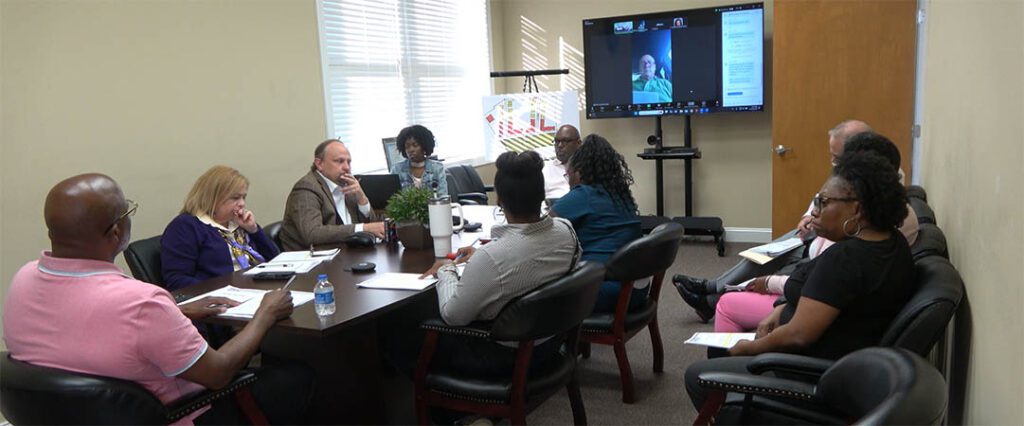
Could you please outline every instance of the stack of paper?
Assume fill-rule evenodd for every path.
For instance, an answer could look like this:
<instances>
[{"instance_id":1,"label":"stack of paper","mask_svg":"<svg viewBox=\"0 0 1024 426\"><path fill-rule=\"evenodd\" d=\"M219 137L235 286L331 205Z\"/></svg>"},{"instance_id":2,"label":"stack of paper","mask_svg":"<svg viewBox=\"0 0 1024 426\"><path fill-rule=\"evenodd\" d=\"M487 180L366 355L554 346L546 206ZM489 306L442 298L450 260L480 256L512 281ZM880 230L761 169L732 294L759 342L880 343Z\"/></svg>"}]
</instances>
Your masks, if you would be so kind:
<instances>
[{"instance_id":1,"label":"stack of paper","mask_svg":"<svg viewBox=\"0 0 1024 426\"><path fill-rule=\"evenodd\" d=\"M339 253L340 249L336 249L311 252L312 251L295 251L283 252L270 261L256 266L244 272L244 275L250 276L260 274L299 274L308 272L324 261L330 260Z\"/></svg>"},{"instance_id":2,"label":"stack of paper","mask_svg":"<svg viewBox=\"0 0 1024 426\"><path fill-rule=\"evenodd\" d=\"M317 259L321 261L333 259L340 251L340 249L336 248L335 249L309 252L311 251L293 251L283 252L270 261L272 263L278 263L313 260Z\"/></svg>"},{"instance_id":3,"label":"stack of paper","mask_svg":"<svg viewBox=\"0 0 1024 426\"><path fill-rule=\"evenodd\" d=\"M739 253L739 255L759 264L764 264L772 260L778 256L789 252L803 245L802 239L794 237L783 241L766 244L754 247Z\"/></svg>"},{"instance_id":4,"label":"stack of paper","mask_svg":"<svg viewBox=\"0 0 1024 426\"><path fill-rule=\"evenodd\" d=\"M690 338L683 343L689 344L713 347L729 349L742 340L754 340L756 333L737 333L715 332L697 332Z\"/></svg>"},{"instance_id":5,"label":"stack of paper","mask_svg":"<svg viewBox=\"0 0 1024 426\"><path fill-rule=\"evenodd\" d=\"M422 290L435 283L437 278L430 277L422 279L419 278L420 274L412 273L383 273L369 280L359 283L357 287L368 288L399 290Z\"/></svg>"},{"instance_id":6,"label":"stack of paper","mask_svg":"<svg viewBox=\"0 0 1024 426\"><path fill-rule=\"evenodd\" d=\"M231 308L218 316L242 318L252 318L255 314L262 301L262 299L267 290L255 289L244 289L231 286L226 286L192 298L177 304L179 305L186 304L207 297L222 297L230 299L240 303L240 305ZM291 295L293 299L293 306L297 307L310 301L315 297L312 292L291 291Z\"/></svg>"}]
</instances>

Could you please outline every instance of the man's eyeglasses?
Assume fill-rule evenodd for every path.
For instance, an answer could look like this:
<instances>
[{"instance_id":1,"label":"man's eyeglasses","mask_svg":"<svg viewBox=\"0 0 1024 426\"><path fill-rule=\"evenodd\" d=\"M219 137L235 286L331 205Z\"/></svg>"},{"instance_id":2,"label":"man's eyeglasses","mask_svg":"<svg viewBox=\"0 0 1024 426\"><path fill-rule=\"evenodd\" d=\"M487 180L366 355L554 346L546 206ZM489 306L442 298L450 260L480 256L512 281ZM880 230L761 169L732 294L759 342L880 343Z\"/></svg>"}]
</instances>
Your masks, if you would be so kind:
<instances>
[{"instance_id":1,"label":"man's eyeglasses","mask_svg":"<svg viewBox=\"0 0 1024 426\"><path fill-rule=\"evenodd\" d=\"M844 198L824 196L818 192L813 199L813 208L819 211L823 209L830 203L835 201L840 202L844 202L857 201L857 198Z\"/></svg>"},{"instance_id":2,"label":"man's eyeglasses","mask_svg":"<svg viewBox=\"0 0 1024 426\"><path fill-rule=\"evenodd\" d=\"M105 234L111 231L115 225L125 218L133 216L136 212L138 208L138 204L132 200L126 199L127 210L116 219L105 229L104 234Z\"/></svg>"}]
</instances>

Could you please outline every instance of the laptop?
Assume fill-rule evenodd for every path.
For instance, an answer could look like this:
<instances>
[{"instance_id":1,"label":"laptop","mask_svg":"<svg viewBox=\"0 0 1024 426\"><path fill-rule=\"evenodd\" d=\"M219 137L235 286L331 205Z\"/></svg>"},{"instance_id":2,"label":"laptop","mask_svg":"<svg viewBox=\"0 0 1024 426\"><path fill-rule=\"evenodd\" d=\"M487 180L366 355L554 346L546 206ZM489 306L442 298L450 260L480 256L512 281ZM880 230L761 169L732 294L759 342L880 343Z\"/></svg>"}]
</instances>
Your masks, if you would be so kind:
<instances>
[{"instance_id":1,"label":"laptop","mask_svg":"<svg viewBox=\"0 0 1024 426\"><path fill-rule=\"evenodd\" d=\"M399 176L395 174L366 174L354 176L358 179L363 190L370 202L372 208L378 210L384 210L391 196L400 191L401 187Z\"/></svg>"}]
</instances>

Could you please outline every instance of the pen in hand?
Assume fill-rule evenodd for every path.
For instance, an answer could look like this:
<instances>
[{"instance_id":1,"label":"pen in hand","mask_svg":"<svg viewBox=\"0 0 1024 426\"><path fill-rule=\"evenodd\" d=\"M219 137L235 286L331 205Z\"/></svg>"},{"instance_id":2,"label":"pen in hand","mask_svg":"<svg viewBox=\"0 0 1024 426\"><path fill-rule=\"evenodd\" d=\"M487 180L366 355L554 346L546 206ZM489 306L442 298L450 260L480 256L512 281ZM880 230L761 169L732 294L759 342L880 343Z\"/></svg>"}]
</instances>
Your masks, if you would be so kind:
<instances>
[{"instance_id":1,"label":"pen in hand","mask_svg":"<svg viewBox=\"0 0 1024 426\"><path fill-rule=\"evenodd\" d=\"M298 275L293 275L286 283L282 288L281 290L283 291L288 289L288 288L296 278L297 276Z\"/></svg>"}]
</instances>

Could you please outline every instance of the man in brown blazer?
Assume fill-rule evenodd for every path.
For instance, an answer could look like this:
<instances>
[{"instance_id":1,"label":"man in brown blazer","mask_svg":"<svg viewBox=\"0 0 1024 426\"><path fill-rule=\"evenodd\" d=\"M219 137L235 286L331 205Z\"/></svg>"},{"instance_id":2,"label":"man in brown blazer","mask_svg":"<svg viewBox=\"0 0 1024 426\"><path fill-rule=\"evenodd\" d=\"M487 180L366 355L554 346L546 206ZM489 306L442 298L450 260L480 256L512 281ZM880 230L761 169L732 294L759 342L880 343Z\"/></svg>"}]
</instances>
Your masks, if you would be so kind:
<instances>
[{"instance_id":1,"label":"man in brown blazer","mask_svg":"<svg viewBox=\"0 0 1024 426\"><path fill-rule=\"evenodd\" d=\"M355 232L366 231L382 238L384 231L384 226L370 206L369 201L362 189L358 180L351 175L351 154L342 142L336 139L329 139L319 144L314 152L314 160L309 172L294 185L287 199L280 237L283 248L291 251L308 249L312 246L337 245L341 240Z\"/></svg>"}]
</instances>

